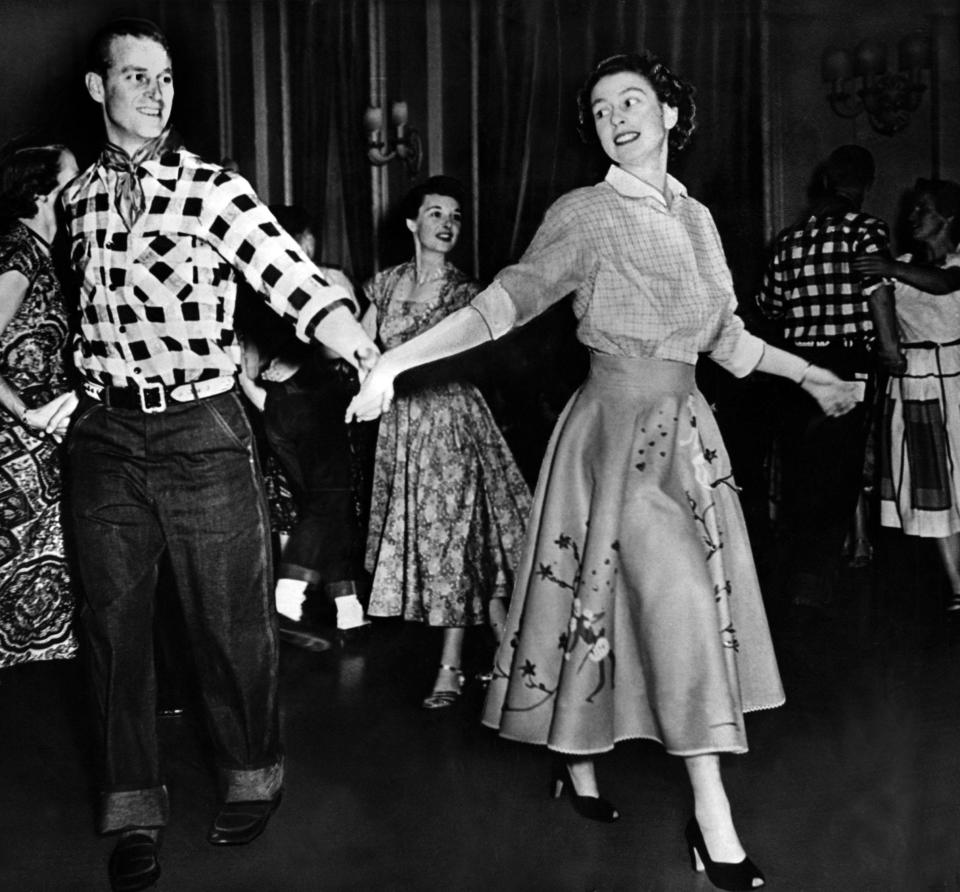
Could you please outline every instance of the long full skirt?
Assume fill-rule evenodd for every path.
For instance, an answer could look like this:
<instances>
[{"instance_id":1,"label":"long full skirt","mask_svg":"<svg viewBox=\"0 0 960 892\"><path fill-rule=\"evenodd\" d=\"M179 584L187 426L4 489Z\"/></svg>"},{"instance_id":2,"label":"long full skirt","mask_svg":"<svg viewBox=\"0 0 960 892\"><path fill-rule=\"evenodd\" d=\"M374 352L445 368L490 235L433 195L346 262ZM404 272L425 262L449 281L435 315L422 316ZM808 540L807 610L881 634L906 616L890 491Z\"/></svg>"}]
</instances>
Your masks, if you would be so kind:
<instances>
[{"instance_id":1,"label":"long full skirt","mask_svg":"<svg viewBox=\"0 0 960 892\"><path fill-rule=\"evenodd\" d=\"M692 365L594 354L590 375L563 412L549 444L534 499L525 548L484 712L484 722L512 740L542 744L562 753L586 755L606 751L624 739L653 738L677 755L747 750L743 713L781 705L784 697L741 509L728 457L711 411L695 385Z\"/></svg>"},{"instance_id":2,"label":"long full skirt","mask_svg":"<svg viewBox=\"0 0 960 892\"><path fill-rule=\"evenodd\" d=\"M490 598L506 598L512 587L530 507L530 493L483 398L473 385L454 383L429 386L395 400L392 410L380 420L365 563L373 576L368 614L375 617L401 617L435 626L468 626L484 624Z\"/></svg>"},{"instance_id":3,"label":"long full skirt","mask_svg":"<svg viewBox=\"0 0 960 892\"><path fill-rule=\"evenodd\" d=\"M0 667L31 661L73 657L77 647L73 624L75 605L65 553L61 517L61 475L56 446L48 439L35 437L20 426L0 426Z\"/></svg>"}]
</instances>

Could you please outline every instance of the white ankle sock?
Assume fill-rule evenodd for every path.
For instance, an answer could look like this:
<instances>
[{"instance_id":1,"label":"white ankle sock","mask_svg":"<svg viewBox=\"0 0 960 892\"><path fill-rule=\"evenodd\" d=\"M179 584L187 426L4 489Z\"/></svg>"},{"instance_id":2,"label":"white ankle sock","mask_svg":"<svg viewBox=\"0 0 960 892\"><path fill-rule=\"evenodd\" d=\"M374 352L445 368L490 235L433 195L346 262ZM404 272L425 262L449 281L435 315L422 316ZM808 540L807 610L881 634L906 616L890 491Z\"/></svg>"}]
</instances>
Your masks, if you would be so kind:
<instances>
[{"instance_id":1,"label":"white ankle sock","mask_svg":"<svg viewBox=\"0 0 960 892\"><path fill-rule=\"evenodd\" d=\"M337 628L343 630L353 628L364 625L366 621L363 612L363 608L356 595L347 595L334 598L337 614Z\"/></svg>"},{"instance_id":2,"label":"white ankle sock","mask_svg":"<svg viewBox=\"0 0 960 892\"><path fill-rule=\"evenodd\" d=\"M282 578L277 581L275 592L276 608L279 613L292 620L299 622L302 618L302 612L307 585L307 581Z\"/></svg>"}]
</instances>

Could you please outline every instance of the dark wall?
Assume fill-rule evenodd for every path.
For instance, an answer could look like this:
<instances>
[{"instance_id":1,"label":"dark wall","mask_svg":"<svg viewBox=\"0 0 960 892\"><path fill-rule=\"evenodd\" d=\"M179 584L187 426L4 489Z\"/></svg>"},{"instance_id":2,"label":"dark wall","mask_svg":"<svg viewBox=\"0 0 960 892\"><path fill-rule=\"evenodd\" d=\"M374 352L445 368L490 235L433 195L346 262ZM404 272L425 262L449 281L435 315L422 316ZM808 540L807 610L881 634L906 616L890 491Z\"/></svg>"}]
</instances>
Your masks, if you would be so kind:
<instances>
[{"instance_id":1,"label":"dark wall","mask_svg":"<svg viewBox=\"0 0 960 892\"><path fill-rule=\"evenodd\" d=\"M189 148L210 158L217 155L219 130L215 46L211 3L185 0L70 0L4 0L0 9L0 84L4 85L0 108L0 144L19 137L33 141L62 141L74 148L82 165L90 161L97 151L102 137L101 110L88 96L83 83L87 45L98 26L118 16L134 16L152 19L167 33L173 48L176 96L173 121ZM236 4L240 12L245 4Z\"/></svg>"}]
</instances>

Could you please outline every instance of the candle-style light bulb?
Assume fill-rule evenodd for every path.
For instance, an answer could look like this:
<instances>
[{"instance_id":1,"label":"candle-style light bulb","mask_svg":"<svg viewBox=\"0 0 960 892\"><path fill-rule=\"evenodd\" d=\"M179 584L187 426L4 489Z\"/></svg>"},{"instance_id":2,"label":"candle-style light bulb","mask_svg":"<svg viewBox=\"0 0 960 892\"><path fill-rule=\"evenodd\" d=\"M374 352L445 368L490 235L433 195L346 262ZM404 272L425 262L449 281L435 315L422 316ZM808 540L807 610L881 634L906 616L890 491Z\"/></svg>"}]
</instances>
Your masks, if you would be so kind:
<instances>
[{"instance_id":1,"label":"candle-style light bulb","mask_svg":"<svg viewBox=\"0 0 960 892\"><path fill-rule=\"evenodd\" d=\"M855 53L857 74L866 77L885 74L887 65L887 50L885 44L876 40L864 39L856 48Z\"/></svg>"},{"instance_id":2,"label":"candle-style light bulb","mask_svg":"<svg viewBox=\"0 0 960 892\"><path fill-rule=\"evenodd\" d=\"M823 53L821 67L822 78L824 82L836 82L848 79L852 76L853 68L853 62L850 54L846 49L830 48Z\"/></svg>"},{"instance_id":3,"label":"candle-style light bulb","mask_svg":"<svg viewBox=\"0 0 960 892\"><path fill-rule=\"evenodd\" d=\"M391 120L396 127L402 127L406 125L408 121L408 109L406 101L397 101L392 104L391 111Z\"/></svg>"},{"instance_id":4,"label":"candle-style light bulb","mask_svg":"<svg viewBox=\"0 0 960 892\"><path fill-rule=\"evenodd\" d=\"M378 107L368 107L364 115L364 126L368 133L374 134L382 128L383 120L382 110Z\"/></svg>"}]
</instances>

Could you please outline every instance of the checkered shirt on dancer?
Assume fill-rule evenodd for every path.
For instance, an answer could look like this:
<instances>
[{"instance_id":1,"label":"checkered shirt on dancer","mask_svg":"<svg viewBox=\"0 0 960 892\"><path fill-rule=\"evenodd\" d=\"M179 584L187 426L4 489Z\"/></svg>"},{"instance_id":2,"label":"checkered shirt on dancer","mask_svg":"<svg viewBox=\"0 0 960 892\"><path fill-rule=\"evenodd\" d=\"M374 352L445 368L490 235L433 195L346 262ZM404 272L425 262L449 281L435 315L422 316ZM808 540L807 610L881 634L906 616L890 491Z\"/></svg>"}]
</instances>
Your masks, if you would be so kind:
<instances>
[{"instance_id":1,"label":"checkered shirt on dancer","mask_svg":"<svg viewBox=\"0 0 960 892\"><path fill-rule=\"evenodd\" d=\"M787 228L777 237L757 301L758 307L765 318L782 322L784 340L794 344L817 342L816 346L853 341L873 342L873 323L867 297L880 284L880 280L864 280L850 267L850 261L859 253L888 253L889 239L887 225L879 219L861 212L849 212L823 217L812 216L802 225Z\"/></svg>"},{"instance_id":2,"label":"checkered shirt on dancer","mask_svg":"<svg viewBox=\"0 0 960 892\"><path fill-rule=\"evenodd\" d=\"M80 272L80 332L75 344L75 363L89 380L102 385L124 386L160 383L170 387L235 374L242 356L233 326L238 274L266 298L276 311L294 322L299 339L309 342L318 323L332 309L343 304L355 311L351 295L342 287L328 285L319 270L283 230L243 177L206 162L182 149L142 163L138 171L147 207L129 232L113 204L117 174L96 161L66 189L64 200L74 268Z\"/></svg>"}]
</instances>

